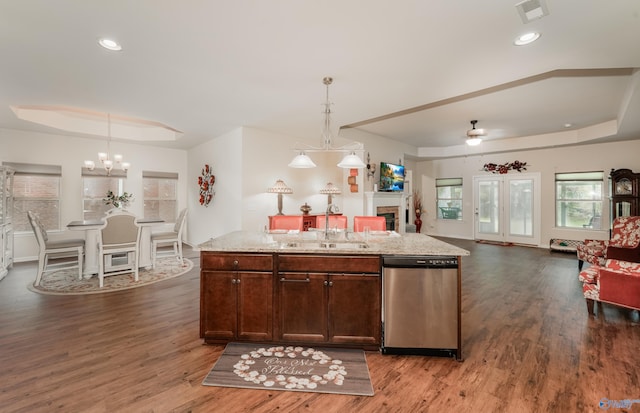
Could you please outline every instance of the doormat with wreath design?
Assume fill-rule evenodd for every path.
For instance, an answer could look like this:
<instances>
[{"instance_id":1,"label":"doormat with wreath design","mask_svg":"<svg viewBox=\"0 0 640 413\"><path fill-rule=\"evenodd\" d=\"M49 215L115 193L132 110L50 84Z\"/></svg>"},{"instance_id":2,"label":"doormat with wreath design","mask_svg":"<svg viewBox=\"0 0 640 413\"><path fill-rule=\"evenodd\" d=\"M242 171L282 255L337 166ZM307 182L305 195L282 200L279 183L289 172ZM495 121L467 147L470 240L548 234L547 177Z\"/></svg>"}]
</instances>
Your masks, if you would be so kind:
<instances>
[{"instance_id":1,"label":"doormat with wreath design","mask_svg":"<svg viewBox=\"0 0 640 413\"><path fill-rule=\"evenodd\" d=\"M302 346L264 345L251 343L228 343L223 353L201 384L208 386L233 387L239 388L312 392L369 396L374 394L364 353L363 350L323 348L313 348Z\"/></svg>"}]
</instances>

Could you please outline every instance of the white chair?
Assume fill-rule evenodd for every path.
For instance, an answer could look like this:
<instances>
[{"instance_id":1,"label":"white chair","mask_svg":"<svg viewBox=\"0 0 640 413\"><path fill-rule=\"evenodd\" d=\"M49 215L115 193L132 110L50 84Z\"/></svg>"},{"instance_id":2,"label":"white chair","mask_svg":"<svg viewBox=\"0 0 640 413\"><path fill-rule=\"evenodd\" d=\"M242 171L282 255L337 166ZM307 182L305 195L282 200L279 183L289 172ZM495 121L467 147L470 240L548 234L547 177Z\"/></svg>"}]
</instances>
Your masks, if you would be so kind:
<instances>
[{"instance_id":1,"label":"white chair","mask_svg":"<svg viewBox=\"0 0 640 413\"><path fill-rule=\"evenodd\" d=\"M55 241L49 241L46 230L35 213L31 211L27 212L29 222L34 232L39 247L38 268L34 286L39 286L44 273L65 269L69 269L78 268L78 274L80 280L82 278L83 268L83 258L85 243L85 239L74 239ZM49 264L50 259L68 258L75 257L77 258L71 261L67 260Z\"/></svg>"},{"instance_id":2,"label":"white chair","mask_svg":"<svg viewBox=\"0 0 640 413\"><path fill-rule=\"evenodd\" d=\"M138 226L136 216L128 212L119 210L110 210L105 217L105 223L101 230L101 235L99 239L99 270L98 274L100 287L104 286L104 277L109 276L133 273L135 281L139 280L138 268L139 258L139 251L140 227Z\"/></svg>"},{"instance_id":3,"label":"white chair","mask_svg":"<svg viewBox=\"0 0 640 413\"><path fill-rule=\"evenodd\" d=\"M187 211L185 207L179 214L176 220L173 231L154 233L151 235L152 251L152 267L155 268L157 258L164 257L176 256L181 265L183 263L182 240L182 236L187 215ZM168 251L158 252L158 247L172 245L172 251Z\"/></svg>"}]
</instances>

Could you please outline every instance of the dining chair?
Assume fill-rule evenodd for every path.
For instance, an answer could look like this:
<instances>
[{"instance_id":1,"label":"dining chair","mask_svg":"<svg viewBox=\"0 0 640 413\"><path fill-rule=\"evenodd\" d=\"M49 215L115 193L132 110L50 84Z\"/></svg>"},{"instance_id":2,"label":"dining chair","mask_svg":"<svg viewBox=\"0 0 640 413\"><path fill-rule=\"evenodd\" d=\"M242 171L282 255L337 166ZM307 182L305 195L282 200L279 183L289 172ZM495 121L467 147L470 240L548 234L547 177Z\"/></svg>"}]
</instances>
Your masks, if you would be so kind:
<instances>
[{"instance_id":1,"label":"dining chair","mask_svg":"<svg viewBox=\"0 0 640 413\"><path fill-rule=\"evenodd\" d=\"M27 212L29 222L32 228L39 247L37 275L33 286L39 286L44 273L65 269L71 269L78 268L78 277L82 280L83 270L83 262L85 243L85 239L73 239L54 241L49 240L46 230L37 215L31 211ZM66 259L53 263L49 263L49 259ZM66 258L72 258L75 257L75 260L69 260Z\"/></svg>"},{"instance_id":2,"label":"dining chair","mask_svg":"<svg viewBox=\"0 0 640 413\"><path fill-rule=\"evenodd\" d=\"M372 231L386 231L386 221L385 217L381 216L354 216L354 232L363 232L366 226Z\"/></svg>"},{"instance_id":3,"label":"dining chair","mask_svg":"<svg viewBox=\"0 0 640 413\"><path fill-rule=\"evenodd\" d=\"M186 208L179 213L174 226L173 231L153 233L151 234L152 254L152 267L155 268L157 258L176 256L181 265L183 262L182 236L186 220L187 212ZM158 252L158 247L172 245L172 251L164 251Z\"/></svg>"},{"instance_id":4,"label":"dining chair","mask_svg":"<svg viewBox=\"0 0 640 413\"><path fill-rule=\"evenodd\" d=\"M138 266L139 258L139 250L140 228L137 222L135 215L126 211L116 210L109 211L104 219L105 223L101 229L101 233L99 239L99 270L98 274L99 280L99 286L102 288L104 284L104 277L109 276L133 273L135 281L139 280Z\"/></svg>"},{"instance_id":5,"label":"dining chair","mask_svg":"<svg viewBox=\"0 0 640 413\"><path fill-rule=\"evenodd\" d=\"M329 215L328 219L329 223L329 229L337 228L338 229L346 229L348 224L348 218L343 215ZM326 223L326 217L323 215L316 217L316 223L315 227L318 229L325 229Z\"/></svg>"},{"instance_id":6,"label":"dining chair","mask_svg":"<svg viewBox=\"0 0 640 413\"><path fill-rule=\"evenodd\" d=\"M271 217L270 222L270 230L296 230L303 231L303 217L300 215L276 215Z\"/></svg>"}]
</instances>

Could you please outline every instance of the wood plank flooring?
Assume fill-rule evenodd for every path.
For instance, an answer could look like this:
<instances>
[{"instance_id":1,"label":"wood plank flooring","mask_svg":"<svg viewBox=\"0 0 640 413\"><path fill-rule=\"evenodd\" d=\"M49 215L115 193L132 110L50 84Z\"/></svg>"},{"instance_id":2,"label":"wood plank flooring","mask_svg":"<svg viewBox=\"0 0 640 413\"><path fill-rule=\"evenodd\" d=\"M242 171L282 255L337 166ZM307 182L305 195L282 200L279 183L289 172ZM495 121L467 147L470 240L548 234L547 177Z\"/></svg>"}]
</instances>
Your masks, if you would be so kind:
<instances>
[{"instance_id":1,"label":"wood plank flooring","mask_svg":"<svg viewBox=\"0 0 640 413\"><path fill-rule=\"evenodd\" d=\"M17 264L0 284L0 412L445 412L598 412L600 400L640 399L640 322L638 312L604 305L596 318L589 318L578 279L576 256L534 248L480 244L466 240L444 239L473 253L463 259L463 363L449 358L414 356L384 356L377 352L366 352L375 396L363 397L309 393L205 387L200 384L223 350L223 346L204 345L198 336L199 310L199 266L181 277L133 290L88 296L47 296L29 292L25 286L35 278L35 263ZM197 251L187 253L197 262ZM640 403L627 410L640 411Z\"/></svg>"}]
</instances>

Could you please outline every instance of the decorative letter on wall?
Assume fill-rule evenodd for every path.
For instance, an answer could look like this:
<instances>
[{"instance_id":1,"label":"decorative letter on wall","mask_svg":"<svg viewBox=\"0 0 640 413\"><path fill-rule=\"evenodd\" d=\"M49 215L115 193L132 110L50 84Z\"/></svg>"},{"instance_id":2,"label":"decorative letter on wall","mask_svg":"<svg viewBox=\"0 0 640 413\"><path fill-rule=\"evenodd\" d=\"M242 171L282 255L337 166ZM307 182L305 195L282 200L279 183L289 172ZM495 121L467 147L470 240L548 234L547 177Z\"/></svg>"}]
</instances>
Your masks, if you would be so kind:
<instances>
[{"instance_id":1,"label":"decorative letter on wall","mask_svg":"<svg viewBox=\"0 0 640 413\"><path fill-rule=\"evenodd\" d=\"M208 206L213 197L215 193L213 188L215 181L215 176L211 172L211 167L207 163L202 170L202 175L198 177L199 193L199 201L201 205Z\"/></svg>"}]
</instances>

